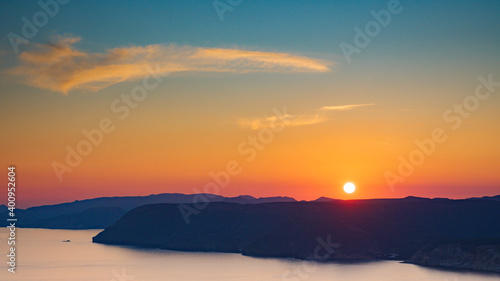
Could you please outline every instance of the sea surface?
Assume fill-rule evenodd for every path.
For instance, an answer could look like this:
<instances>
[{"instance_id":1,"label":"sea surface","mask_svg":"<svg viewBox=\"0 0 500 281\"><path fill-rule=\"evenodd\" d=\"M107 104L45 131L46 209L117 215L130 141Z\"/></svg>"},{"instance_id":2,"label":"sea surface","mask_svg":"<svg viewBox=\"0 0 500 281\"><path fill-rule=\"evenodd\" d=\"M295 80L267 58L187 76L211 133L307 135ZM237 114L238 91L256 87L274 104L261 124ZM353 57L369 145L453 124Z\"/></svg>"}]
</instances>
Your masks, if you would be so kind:
<instances>
[{"instance_id":1,"label":"sea surface","mask_svg":"<svg viewBox=\"0 0 500 281\"><path fill-rule=\"evenodd\" d=\"M442 270L401 263L396 261L387 261L360 263L322 263L306 262L289 259L259 258L246 257L239 254L183 252L143 249L131 247L111 246L91 243L91 239L101 230L68 230L16 229L16 254L17 262L15 274L8 272L6 263L8 251L7 239L8 229L0 228L0 249L4 261L1 267L0 280L18 280L33 281L37 280L64 281L76 280L81 281L101 280L106 281L210 280L236 280L240 281L273 280L288 280L292 281L313 280L382 281L481 281L500 280L500 275L486 274L471 272Z\"/></svg>"}]
</instances>

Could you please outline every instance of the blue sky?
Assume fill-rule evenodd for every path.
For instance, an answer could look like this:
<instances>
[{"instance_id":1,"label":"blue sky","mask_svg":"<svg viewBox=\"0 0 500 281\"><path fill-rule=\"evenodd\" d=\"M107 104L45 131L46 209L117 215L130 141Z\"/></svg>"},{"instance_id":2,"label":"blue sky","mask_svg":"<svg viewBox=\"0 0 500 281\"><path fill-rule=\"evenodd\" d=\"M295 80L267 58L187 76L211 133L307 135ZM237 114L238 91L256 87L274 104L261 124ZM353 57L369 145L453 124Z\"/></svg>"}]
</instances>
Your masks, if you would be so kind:
<instances>
[{"instance_id":1,"label":"blue sky","mask_svg":"<svg viewBox=\"0 0 500 281\"><path fill-rule=\"evenodd\" d=\"M303 52L311 52L331 54L340 54L339 42L352 40L354 27L363 25L372 19L370 14L371 10L377 11L386 8L388 1L244 1L233 10L224 14L224 21L220 21L211 1L72 1L61 7L60 13L49 22L33 40L39 42L45 42L53 33L62 34L69 33L84 38L83 46L96 50L131 44L140 45L171 42L205 47L242 46ZM496 1L400 1L405 11L393 18L393 22L382 33L371 49L375 52L383 50L390 54L439 53L440 48L476 49L479 53L499 46L498 32L500 25L497 19L500 3ZM15 1L2 1L1 22L2 45L6 45L6 33L19 31L22 25L21 16L29 17L41 8L33 1L23 1L21 6Z\"/></svg>"}]
</instances>

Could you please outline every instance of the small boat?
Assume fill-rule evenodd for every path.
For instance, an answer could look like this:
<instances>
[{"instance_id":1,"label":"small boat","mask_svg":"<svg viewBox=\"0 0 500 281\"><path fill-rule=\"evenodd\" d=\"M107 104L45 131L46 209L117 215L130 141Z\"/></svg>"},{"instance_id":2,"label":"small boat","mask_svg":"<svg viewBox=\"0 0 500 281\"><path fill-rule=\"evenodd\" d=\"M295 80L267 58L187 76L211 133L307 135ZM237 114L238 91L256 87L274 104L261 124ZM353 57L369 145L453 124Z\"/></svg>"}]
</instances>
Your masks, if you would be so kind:
<instances>
[{"instance_id":1,"label":"small boat","mask_svg":"<svg viewBox=\"0 0 500 281\"><path fill-rule=\"evenodd\" d=\"M61 241L64 242L72 242L69 240L63 240L65 241Z\"/></svg>"}]
</instances>

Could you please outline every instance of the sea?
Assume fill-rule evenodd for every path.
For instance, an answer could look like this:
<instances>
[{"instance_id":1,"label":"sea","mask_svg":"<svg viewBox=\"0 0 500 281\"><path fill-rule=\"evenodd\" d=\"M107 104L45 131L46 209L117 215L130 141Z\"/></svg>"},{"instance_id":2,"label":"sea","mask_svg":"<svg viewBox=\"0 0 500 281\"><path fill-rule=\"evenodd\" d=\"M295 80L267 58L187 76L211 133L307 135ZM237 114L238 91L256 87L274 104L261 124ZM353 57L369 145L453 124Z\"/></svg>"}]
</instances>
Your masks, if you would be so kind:
<instances>
[{"instance_id":1,"label":"sea","mask_svg":"<svg viewBox=\"0 0 500 281\"><path fill-rule=\"evenodd\" d=\"M309 280L313 281L334 280L361 281L500 281L500 274L489 274L467 271L456 271L425 267L393 261L383 261L348 263L337 263L333 262L323 263L290 259L266 258L257 258L228 253L182 252L154 249L145 249L133 247L114 246L92 243L92 237L102 230L60 230L17 228L15 239L15 273L8 272L10 247L7 243L10 234L8 228L0 228L0 248L3 259L0 274L0 280L14 280L33 281L37 280L58 281L110 281L211 280L216 281L227 280L250 281L262 280L299 281Z\"/></svg>"}]
</instances>

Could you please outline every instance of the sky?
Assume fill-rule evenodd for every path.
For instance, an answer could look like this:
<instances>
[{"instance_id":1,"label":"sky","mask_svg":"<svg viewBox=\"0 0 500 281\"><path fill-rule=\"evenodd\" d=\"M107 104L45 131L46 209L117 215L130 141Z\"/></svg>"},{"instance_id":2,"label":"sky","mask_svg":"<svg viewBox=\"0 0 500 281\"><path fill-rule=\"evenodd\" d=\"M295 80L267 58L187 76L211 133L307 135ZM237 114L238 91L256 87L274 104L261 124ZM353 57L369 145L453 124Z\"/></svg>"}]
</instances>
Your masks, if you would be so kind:
<instances>
[{"instance_id":1,"label":"sky","mask_svg":"<svg viewBox=\"0 0 500 281\"><path fill-rule=\"evenodd\" d=\"M291 0L261 1L233 0L207 1L0 1L0 160L5 170L2 182L7 183L7 166L16 165L17 206L26 207L106 196L131 196L164 193L186 193L211 192L227 196L290 196L300 200L311 200L323 196L342 199L395 198L410 196L460 198L500 195L500 64L499 1L295 1ZM341 187L348 181L357 185L354 193L346 194ZM8 201L6 192L0 195L1 203Z\"/></svg>"}]
</instances>

